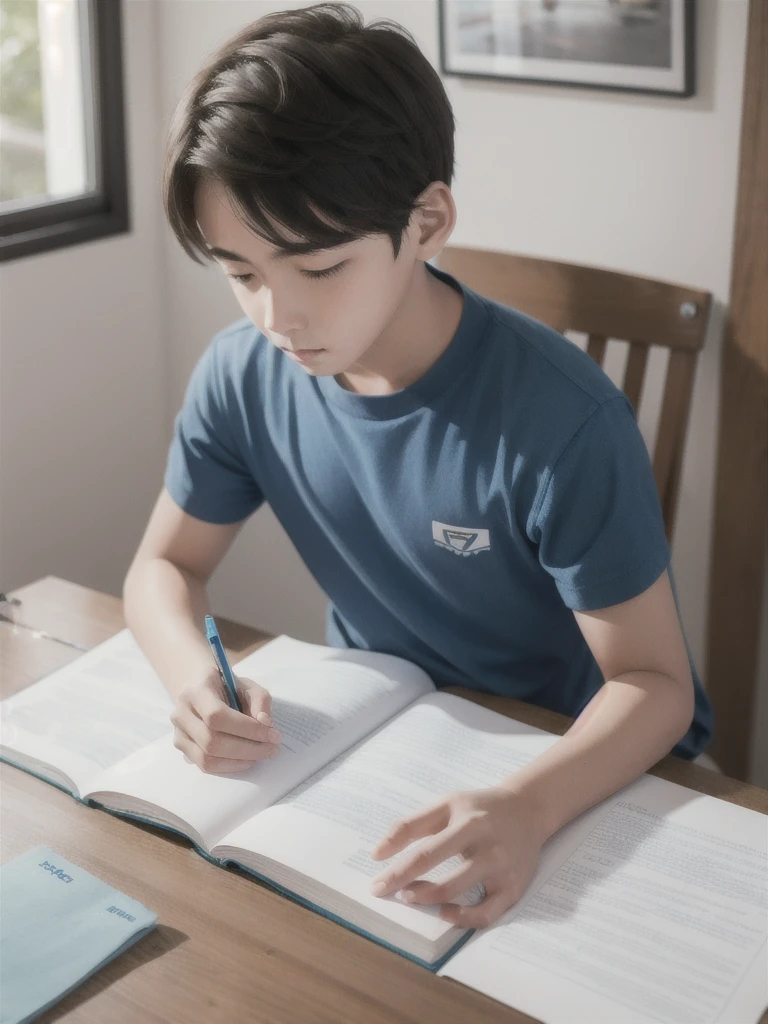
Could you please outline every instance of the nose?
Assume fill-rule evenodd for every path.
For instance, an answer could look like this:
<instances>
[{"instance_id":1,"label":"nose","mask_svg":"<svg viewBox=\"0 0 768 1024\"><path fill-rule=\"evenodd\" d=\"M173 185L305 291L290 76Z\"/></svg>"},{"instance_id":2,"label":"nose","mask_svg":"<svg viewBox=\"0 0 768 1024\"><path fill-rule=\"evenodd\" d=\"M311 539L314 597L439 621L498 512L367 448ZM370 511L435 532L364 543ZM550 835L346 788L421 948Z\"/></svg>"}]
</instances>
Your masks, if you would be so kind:
<instances>
[{"instance_id":1,"label":"nose","mask_svg":"<svg viewBox=\"0 0 768 1024\"><path fill-rule=\"evenodd\" d=\"M289 297L281 297L278 303L274 291L267 291L264 303L264 314L263 318L265 331L278 335L285 338L290 338L292 334L304 329L306 325L305 320L291 302Z\"/></svg>"}]
</instances>

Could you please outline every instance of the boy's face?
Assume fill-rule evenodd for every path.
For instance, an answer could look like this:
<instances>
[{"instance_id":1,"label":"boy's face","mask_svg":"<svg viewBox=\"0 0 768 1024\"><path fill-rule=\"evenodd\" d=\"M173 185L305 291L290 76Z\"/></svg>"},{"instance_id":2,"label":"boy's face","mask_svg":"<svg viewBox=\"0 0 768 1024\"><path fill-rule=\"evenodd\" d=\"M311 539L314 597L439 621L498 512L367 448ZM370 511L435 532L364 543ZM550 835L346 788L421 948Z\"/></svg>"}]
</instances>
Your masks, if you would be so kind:
<instances>
[{"instance_id":1,"label":"boy's face","mask_svg":"<svg viewBox=\"0 0 768 1024\"><path fill-rule=\"evenodd\" d=\"M418 226L412 222L404 235L397 261L388 235L371 235L334 248L302 256L275 258L278 251L251 231L238 218L222 186L204 181L199 185L195 199L196 218L211 251L228 277L243 312L275 346L313 375L335 375L376 363L377 342L397 313L412 280L414 266L420 253ZM243 259L224 256L224 250Z\"/></svg>"}]
</instances>

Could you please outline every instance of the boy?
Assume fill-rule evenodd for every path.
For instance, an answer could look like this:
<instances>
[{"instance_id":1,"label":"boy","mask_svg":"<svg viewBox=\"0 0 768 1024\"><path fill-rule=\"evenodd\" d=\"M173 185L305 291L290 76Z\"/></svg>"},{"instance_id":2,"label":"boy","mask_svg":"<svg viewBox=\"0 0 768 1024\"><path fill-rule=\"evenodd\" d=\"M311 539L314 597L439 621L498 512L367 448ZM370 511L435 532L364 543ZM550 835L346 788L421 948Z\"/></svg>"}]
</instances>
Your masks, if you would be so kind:
<instances>
[{"instance_id":1,"label":"boy","mask_svg":"<svg viewBox=\"0 0 768 1024\"><path fill-rule=\"evenodd\" d=\"M373 852L387 859L419 837L419 852L388 867L378 891L441 904L442 917L467 928L487 926L520 897L531 877L543 842L566 822L637 777L669 751L693 759L710 740L712 711L687 655L669 575L669 551L649 460L629 403L590 358L552 329L482 296L430 265L453 231L453 115L440 79L405 31L385 21L365 26L357 9L343 4L322 4L267 16L244 30L215 54L184 92L170 128L164 182L165 213L188 255L218 260L246 317L215 336L192 375L169 454L165 484L125 582L127 622L174 698L175 745L206 772L239 772L279 750L280 734L270 727L270 694L255 681L240 680L246 713L230 710L222 698L202 631L207 582L243 523L267 500L329 599L327 643L399 654L425 667L437 685L455 684L521 698L577 717L568 734L535 761L492 788L456 793L401 823ZM455 853L463 857L462 869L437 885L416 879ZM450 901L478 882L486 888L483 903L462 909Z\"/></svg>"}]
</instances>

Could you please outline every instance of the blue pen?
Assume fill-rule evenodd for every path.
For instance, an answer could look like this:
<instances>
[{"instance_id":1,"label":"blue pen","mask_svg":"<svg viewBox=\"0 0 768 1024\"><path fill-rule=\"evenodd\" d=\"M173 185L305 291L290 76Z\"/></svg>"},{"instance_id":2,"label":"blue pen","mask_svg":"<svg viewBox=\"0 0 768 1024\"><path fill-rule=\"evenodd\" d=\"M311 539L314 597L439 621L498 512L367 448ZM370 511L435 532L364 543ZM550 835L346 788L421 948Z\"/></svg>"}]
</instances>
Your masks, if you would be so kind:
<instances>
[{"instance_id":1,"label":"blue pen","mask_svg":"<svg viewBox=\"0 0 768 1024\"><path fill-rule=\"evenodd\" d=\"M238 697L235 680L212 615L205 615L206 637L211 648L225 689L230 706L236 710L242 711Z\"/></svg>"}]
</instances>

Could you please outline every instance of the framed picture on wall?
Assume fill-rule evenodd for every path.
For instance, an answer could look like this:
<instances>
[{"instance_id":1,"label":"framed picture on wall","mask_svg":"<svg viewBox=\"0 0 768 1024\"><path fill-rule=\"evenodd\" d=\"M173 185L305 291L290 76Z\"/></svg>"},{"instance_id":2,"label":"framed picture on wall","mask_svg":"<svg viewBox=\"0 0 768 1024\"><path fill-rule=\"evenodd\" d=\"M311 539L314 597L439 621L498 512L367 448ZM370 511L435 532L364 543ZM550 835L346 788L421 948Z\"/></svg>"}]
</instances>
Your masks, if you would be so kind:
<instances>
[{"instance_id":1,"label":"framed picture on wall","mask_svg":"<svg viewBox=\"0 0 768 1024\"><path fill-rule=\"evenodd\" d=\"M438 0L440 63L442 74L640 92L682 97L694 94L694 0Z\"/></svg>"}]
</instances>

